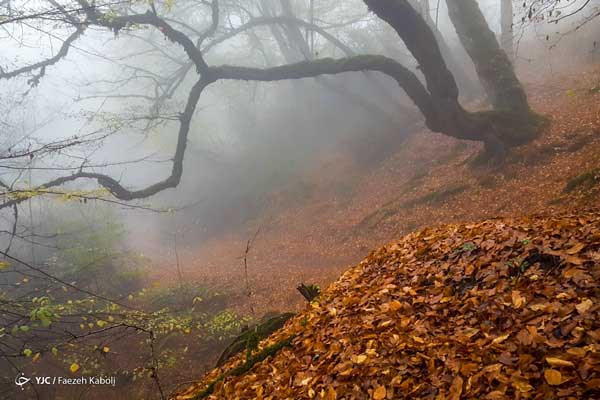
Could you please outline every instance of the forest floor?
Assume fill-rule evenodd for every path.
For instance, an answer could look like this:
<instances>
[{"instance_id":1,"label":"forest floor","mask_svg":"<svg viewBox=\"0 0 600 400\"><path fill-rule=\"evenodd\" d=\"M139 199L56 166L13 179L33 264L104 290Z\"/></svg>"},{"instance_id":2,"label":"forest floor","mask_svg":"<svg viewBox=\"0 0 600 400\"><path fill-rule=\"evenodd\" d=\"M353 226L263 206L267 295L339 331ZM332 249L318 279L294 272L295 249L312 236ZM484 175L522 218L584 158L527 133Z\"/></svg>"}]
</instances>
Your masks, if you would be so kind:
<instances>
[{"instance_id":1,"label":"forest floor","mask_svg":"<svg viewBox=\"0 0 600 400\"><path fill-rule=\"evenodd\" d=\"M312 189L298 200L298 193L279 193L272 196L273 204L270 213L254 219L234 232L211 239L198 248L180 251L185 277L213 287L223 288L233 295L231 305L244 313L258 317L270 310L284 311L300 309L304 301L294 288L301 282L327 285L339 277L341 273L364 258L371 249L424 227L506 216L514 217L538 213L552 214L561 211L598 205L600 197L590 183L597 183L600 163L600 68L596 67L573 73L541 78L534 75L524 79L533 110L550 118L550 123L538 139L514 151L505 165L498 167L475 167L469 162L480 150L479 144L461 141L425 130L411 135L394 155L367 171L344 154L329 154L328 159L304 174ZM248 240L259 230L247 255L247 277L245 272L243 258ZM583 183L568 193L564 192L569 183ZM165 268L164 275L176 276Z\"/></svg>"},{"instance_id":2,"label":"forest floor","mask_svg":"<svg viewBox=\"0 0 600 400\"><path fill-rule=\"evenodd\" d=\"M600 277L600 211L571 214L494 219L476 223L443 225L414 232L373 252L357 265L349 269L314 301L267 339L249 356L243 352L207 374L197 383L175 395L172 399L376 399L482 399L497 400L520 399L597 399L600 394L599 358L600 340L600 295L597 284Z\"/></svg>"}]
</instances>

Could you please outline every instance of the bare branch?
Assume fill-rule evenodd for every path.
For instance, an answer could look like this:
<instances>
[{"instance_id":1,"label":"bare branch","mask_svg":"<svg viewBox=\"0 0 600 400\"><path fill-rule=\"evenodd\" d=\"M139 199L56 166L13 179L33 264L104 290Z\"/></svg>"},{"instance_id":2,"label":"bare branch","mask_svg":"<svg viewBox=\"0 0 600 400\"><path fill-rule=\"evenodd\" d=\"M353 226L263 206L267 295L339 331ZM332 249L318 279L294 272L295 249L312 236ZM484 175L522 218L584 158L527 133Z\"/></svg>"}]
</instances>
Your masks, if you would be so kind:
<instances>
[{"instance_id":1,"label":"bare branch","mask_svg":"<svg viewBox=\"0 0 600 400\"><path fill-rule=\"evenodd\" d=\"M72 43L82 35L84 31L84 25L79 25L76 30L65 40L56 55L43 61L38 62L12 71L6 72L0 71L0 79L10 79L26 73L32 72L39 69L41 71L31 79L28 81L32 86L36 86L41 78L45 75L45 71L46 67L56 64L56 63L67 55Z\"/></svg>"},{"instance_id":2,"label":"bare branch","mask_svg":"<svg viewBox=\"0 0 600 400\"><path fill-rule=\"evenodd\" d=\"M197 47L199 48L203 41L214 34L218 28L219 18L219 5L218 0L212 0L211 5L211 24L207 30L203 33L197 41Z\"/></svg>"},{"instance_id":3,"label":"bare branch","mask_svg":"<svg viewBox=\"0 0 600 400\"><path fill-rule=\"evenodd\" d=\"M318 26L294 17L288 16L264 16L253 18L245 24L242 25L228 32L224 35L210 42L202 50L206 52L211 48L241 33L256 27L261 26L275 24L284 24L300 26L313 31L319 34L329 41L341 50L348 56L352 56L356 54L356 52L322 28Z\"/></svg>"},{"instance_id":4,"label":"bare branch","mask_svg":"<svg viewBox=\"0 0 600 400\"><path fill-rule=\"evenodd\" d=\"M88 4L86 0L77 0L83 6L91 24L111 28L116 35L122 29L134 24L147 25L153 26L160 30L169 40L182 46L187 55L194 63L199 73L205 72L208 68L202 54L191 39L182 32L174 28L168 23L150 10L143 14L126 15L111 17L97 11L95 7Z\"/></svg>"},{"instance_id":5,"label":"bare branch","mask_svg":"<svg viewBox=\"0 0 600 400\"><path fill-rule=\"evenodd\" d=\"M177 144L172 167L171 175L163 180L139 190L130 190L121 185L117 180L104 174L80 171L74 174L57 178L31 189L31 191L37 191L63 185L63 184L80 179L93 179L97 180L98 184L110 191L112 195L121 200L127 201L137 199L146 198L166 189L175 187L179 184L183 171L183 165L184 157L191 120L202 92L212 81L202 78L191 89L186 106L180 117L180 125ZM28 199L22 197L7 201L0 205L0 209L13 206Z\"/></svg>"}]
</instances>

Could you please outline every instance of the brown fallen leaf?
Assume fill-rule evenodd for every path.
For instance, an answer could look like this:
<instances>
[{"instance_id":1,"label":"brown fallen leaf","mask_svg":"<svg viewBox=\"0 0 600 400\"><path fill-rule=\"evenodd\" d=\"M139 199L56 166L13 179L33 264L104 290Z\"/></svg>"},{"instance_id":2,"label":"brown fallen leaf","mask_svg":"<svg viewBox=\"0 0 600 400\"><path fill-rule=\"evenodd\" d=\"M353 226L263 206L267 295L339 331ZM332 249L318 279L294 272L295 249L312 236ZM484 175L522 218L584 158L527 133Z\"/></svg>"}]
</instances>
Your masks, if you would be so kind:
<instances>
[{"instance_id":1,"label":"brown fallen leaf","mask_svg":"<svg viewBox=\"0 0 600 400\"><path fill-rule=\"evenodd\" d=\"M546 361L553 367L575 367L575 365L570 361L569 361L554 357L546 357Z\"/></svg>"},{"instance_id":2,"label":"brown fallen leaf","mask_svg":"<svg viewBox=\"0 0 600 400\"><path fill-rule=\"evenodd\" d=\"M516 290L513 290L511 295L512 299L512 303L514 308L519 308L523 306L526 302L526 297L522 296L520 291Z\"/></svg>"},{"instance_id":3,"label":"brown fallen leaf","mask_svg":"<svg viewBox=\"0 0 600 400\"><path fill-rule=\"evenodd\" d=\"M578 243L566 251L567 254L572 255L579 253L580 251L584 249L587 245L586 243Z\"/></svg>"},{"instance_id":4,"label":"brown fallen leaf","mask_svg":"<svg viewBox=\"0 0 600 400\"><path fill-rule=\"evenodd\" d=\"M577 305L576 304L576 308L579 314L585 314L593 305L593 301L589 299L586 299Z\"/></svg>"},{"instance_id":5,"label":"brown fallen leaf","mask_svg":"<svg viewBox=\"0 0 600 400\"><path fill-rule=\"evenodd\" d=\"M376 400L380 400L385 399L387 395L387 391L385 387L386 386L379 386L373 393L373 399Z\"/></svg>"},{"instance_id":6,"label":"brown fallen leaf","mask_svg":"<svg viewBox=\"0 0 600 400\"><path fill-rule=\"evenodd\" d=\"M389 309L393 311L395 311L399 310L402 306L402 305L399 301L395 300L389 303Z\"/></svg>"},{"instance_id":7,"label":"brown fallen leaf","mask_svg":"<svg viewBox=\"0 0 600 400\"><path fill-rule=\"evenodd\" d=\"M450 388L448 400L459 400L463 390L463 379L459 376L457 374L453 380Z\"/></svg>"},{"instance_id":8,"label":"brown fallen leaf","mask_svg":"<svg viewBox=\"0 0 600 400\"><path fill-rule=\"evenodd\" d=\"M354 357L353 357L352 361L358 364L362 364L363 363L367 360L368 356L364 354L361 354Z\"/></svg>"},{"instance_id":9,"label":"brown fallen leaf","mask_svg":"<svg viewBox=\"0 0 600 400\"><path fill-rule=\"evenodd\" d=\"M554 369L547 369L545 370L544 371L544 376L548 384L553 385L553 386L560 385L562 382L562 374L558 371Z\"/></svg>"},{"instance_id":10,"label":"brown fallen leaf","mask_svg":"<svg viewBox=\"0 0 600 400\"><path fill-rule=\"evenodd\" d=\"M337 394L336 390L332 387L330 386L327 391L324 398L327 400L336 400L337 398Z\"/></svg>"},{"instance_id":11,"label":"brown fallen leaf","mask_svg":"<svg viewBox=\"0 0 600 400\"><path fill-rule=\"evenodd\" d=\"M516 389L523 393L525 393L529 392L534 389L532 385L530 385L527 381L520 379L516 379L512 384Z\"/></svg>"},{"instance_id":12,"label":"brown fallen leaf","mask_svg":"<svg viewBox=\"0 0 600 400\"><path fill-rule=\"evenodd\" d=\"M506 340L510 335L510 333L507 333L507 334L499 336L494 339L493 339L492 343L495 344L500 344Z\"/></svg>"},{"instance_id":13,"label":"brown fallen leaf","mask_svg":"<svg viewBox=\"0 0 600 400\"><path fill-rule=\"evenodd\" d=\"M595 379L591 379L587 382L586 383L586 388L592 390L596 390L600 389L600 378L593 378Z\"/></svg>"}]
</instances>

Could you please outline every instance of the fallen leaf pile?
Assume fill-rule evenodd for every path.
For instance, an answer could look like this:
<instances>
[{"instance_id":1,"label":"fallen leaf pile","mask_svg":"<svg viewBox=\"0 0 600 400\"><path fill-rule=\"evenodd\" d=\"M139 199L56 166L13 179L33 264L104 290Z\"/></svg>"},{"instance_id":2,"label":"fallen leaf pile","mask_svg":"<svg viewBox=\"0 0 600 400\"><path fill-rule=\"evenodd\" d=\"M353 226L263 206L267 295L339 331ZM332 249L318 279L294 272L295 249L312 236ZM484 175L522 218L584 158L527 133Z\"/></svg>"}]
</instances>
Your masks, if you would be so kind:
<instances>
[{"instance_id":1,"label":"fallen leaf pile","mask_svg":"<svg viewBox=\"0 0 600 400\"><path fill-rule=\"evenodd\" d=\"M372 253L359 264L346 272L313 303L260 345L263 349L293 336L292 346L257 364L240 376L229 376L215 384L209 399L370 399L583 399L600 398L600 290L600 212L590 211L576 215L543 216L488 220L479 223L446 225L413 233ZM192 399L225 372L244 364L245 356L240 354L221 367L209 373L198 383L173 396L174 399Z\"/></svg>"}]
</instances>

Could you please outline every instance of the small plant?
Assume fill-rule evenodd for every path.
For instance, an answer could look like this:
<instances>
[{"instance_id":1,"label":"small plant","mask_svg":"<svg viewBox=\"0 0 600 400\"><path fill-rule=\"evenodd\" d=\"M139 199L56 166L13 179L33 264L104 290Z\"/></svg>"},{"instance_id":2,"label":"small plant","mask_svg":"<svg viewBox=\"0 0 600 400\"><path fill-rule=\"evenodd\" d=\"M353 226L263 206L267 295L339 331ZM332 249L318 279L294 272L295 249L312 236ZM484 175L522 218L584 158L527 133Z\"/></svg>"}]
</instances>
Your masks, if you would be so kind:
<instances>
[{"instance_id":1,"label":"small plant","mask_svg":"<svg viewBox=\"0 0 600 400\"><path fill-rule=\"evenodd\" d=\"M510 270L510 275L513 276L520 276L524 274L531 266L530 262L526 260L521 261L517 259L514 259L507 262L506 263Z\"/></svg>"},{"instance_id":2,"label":"small plant","mask_svg":"<svg viewBox=\"0 0 600 400\"><path fill-rule=\"evenodd\" d=\"M462 245L462 246L455 250L454 249L454 254L459 254L465 252L473 251L477 249L478 247L475 243L471 242L467 242Z\"/></svg>"},{"instance_id":3,"label":"small plant","mask_svg":"<svg viewBox=\"0 0 600 400\"><path fill-rule=\"evenodd\" d=\"M297 289L310 304L314 299L320 295L321 291L320 287L318 285L314 284L306 285L302 282L297 288Z\"/></svg>"}]
</instances>

